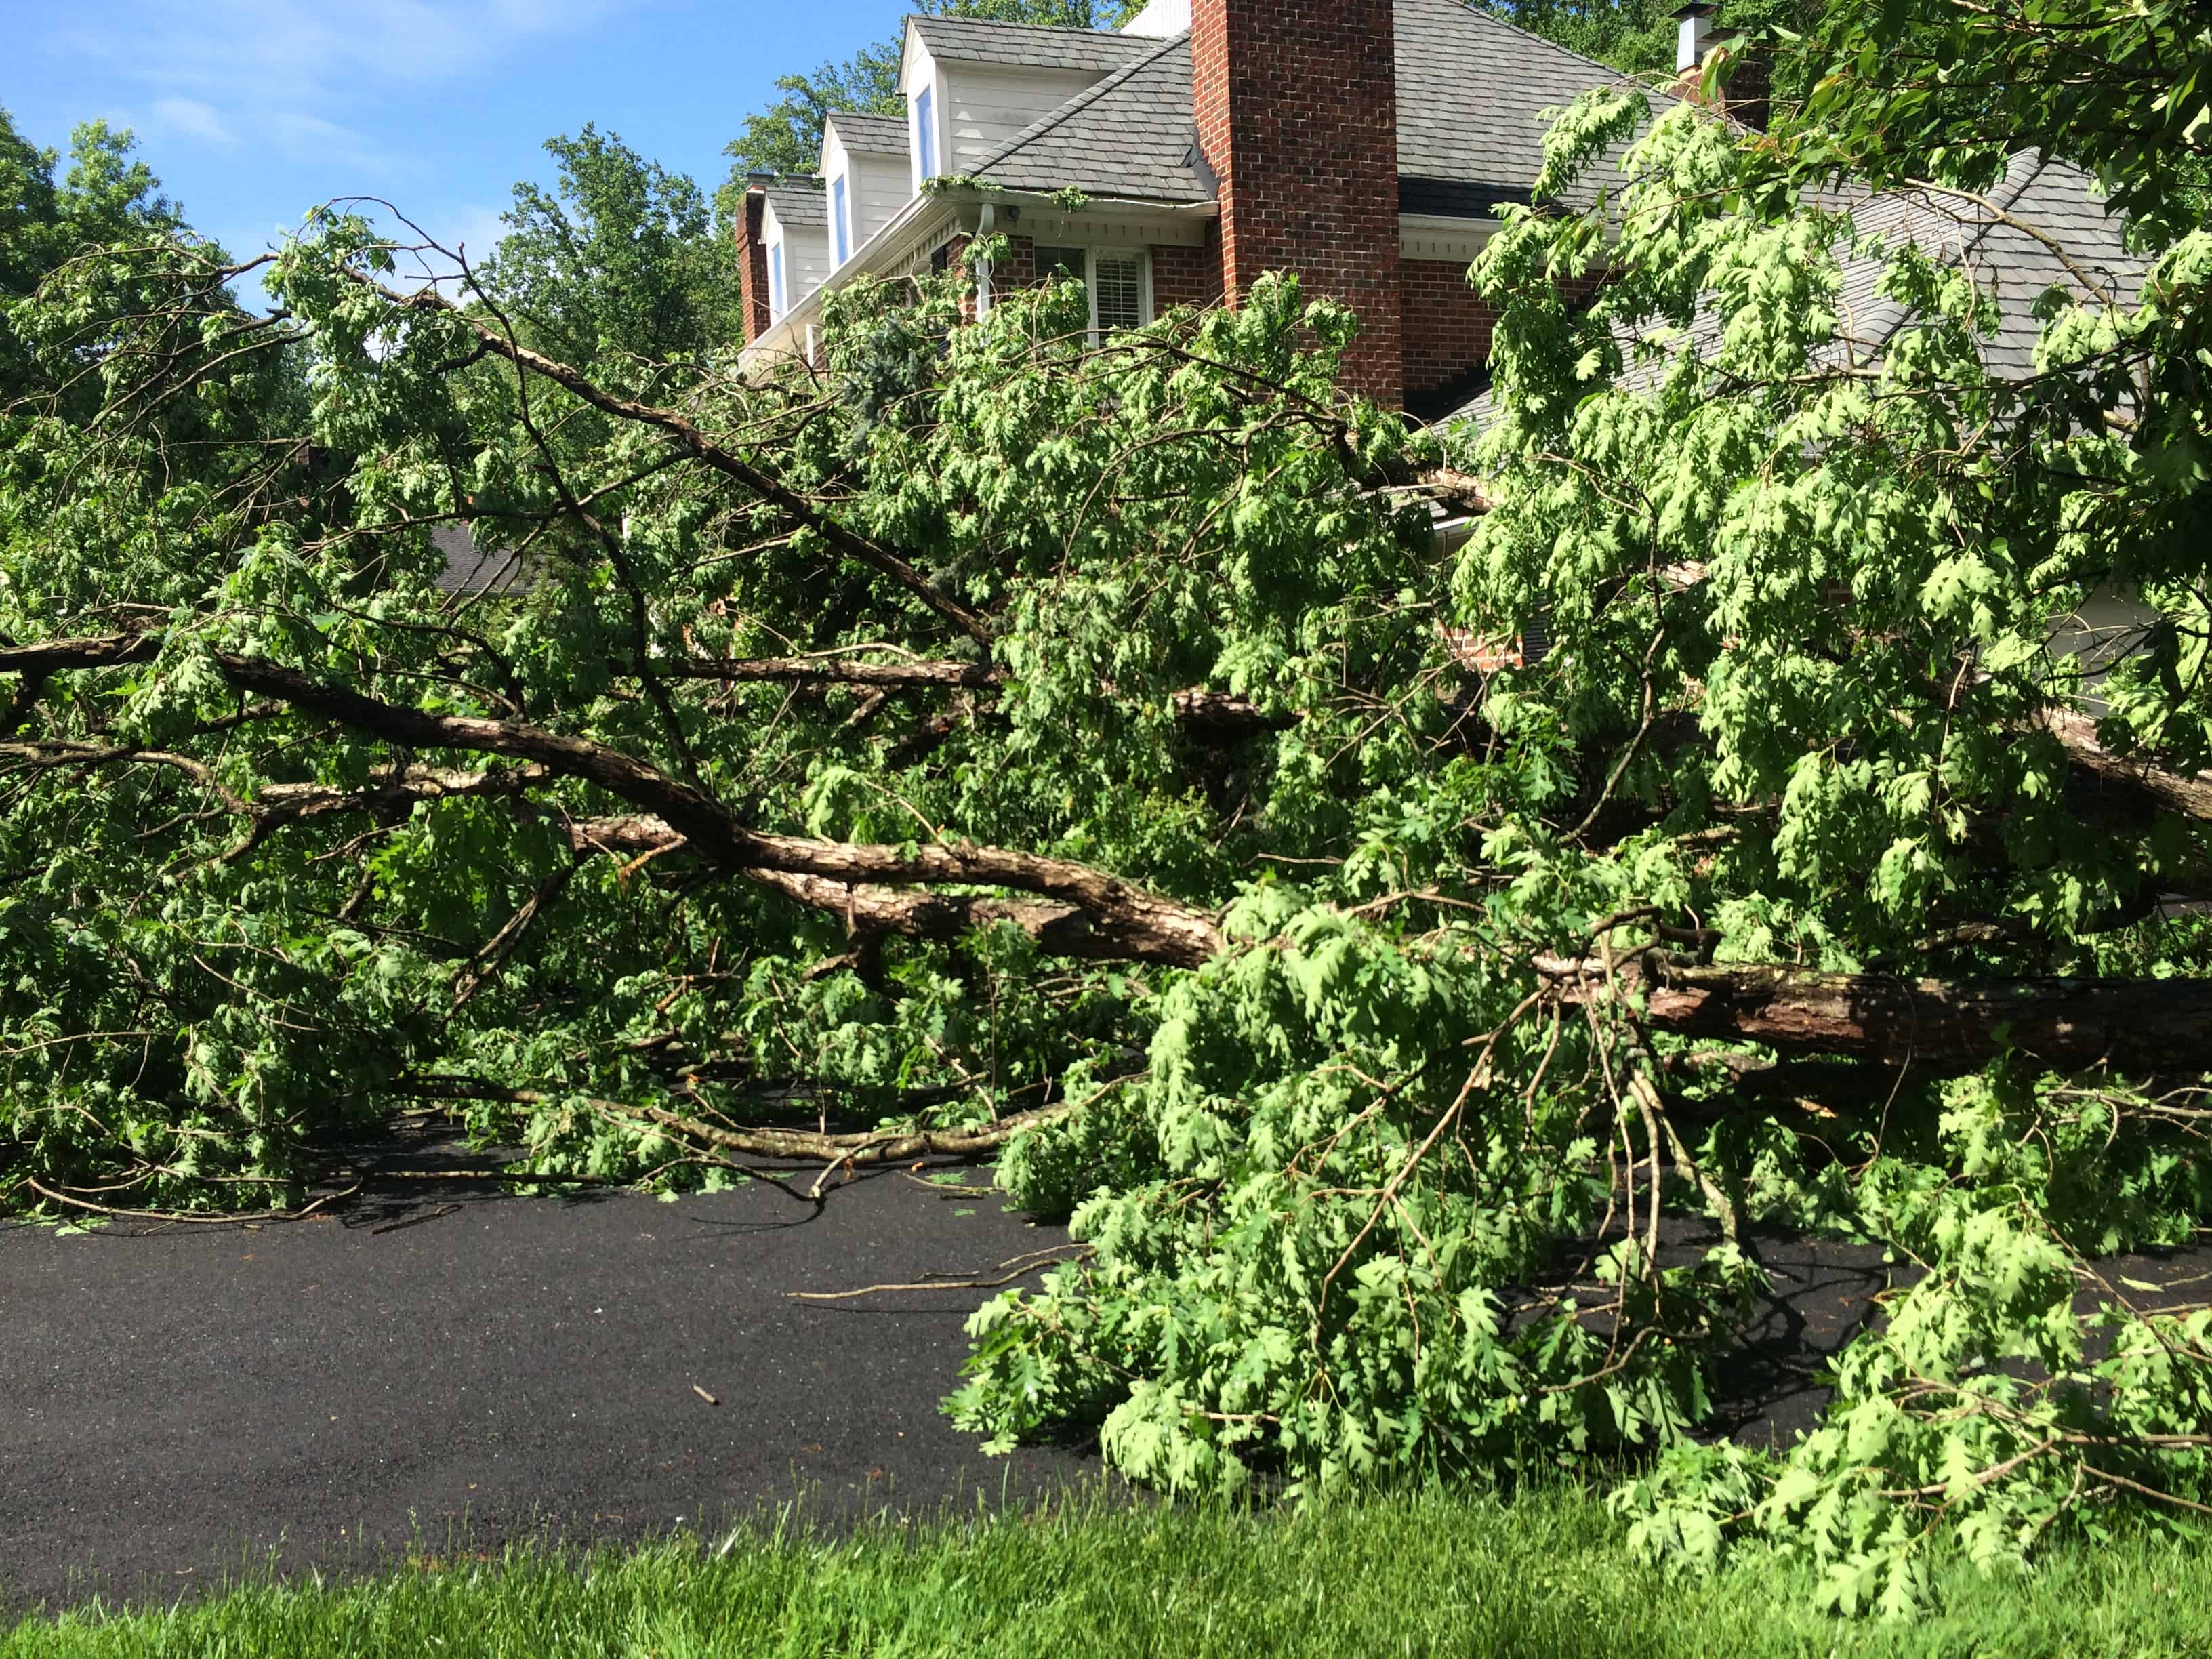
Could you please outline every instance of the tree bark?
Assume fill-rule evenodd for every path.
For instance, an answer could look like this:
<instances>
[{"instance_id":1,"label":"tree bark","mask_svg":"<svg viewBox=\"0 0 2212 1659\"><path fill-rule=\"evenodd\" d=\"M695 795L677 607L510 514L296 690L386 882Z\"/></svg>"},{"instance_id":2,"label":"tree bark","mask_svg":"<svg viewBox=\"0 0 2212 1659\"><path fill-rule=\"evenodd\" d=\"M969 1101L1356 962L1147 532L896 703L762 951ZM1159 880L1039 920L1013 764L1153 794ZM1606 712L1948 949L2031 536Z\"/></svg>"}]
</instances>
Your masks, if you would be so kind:
<instances>
[{"instance_id":1,"label":"tree bark","mask_svg":"<svg viewBox=\"0 0 2212 1659\"><path fill-rule=\"evenodd\" d=\"M2100 787L2117 792L2143 804L2199 821L2212 821L2212 778L2185 776L2139 757L2118 756L2105 747L2096 736L2096 722L2081 713L2054 709L2045 713L2040 722L2065 749L2070 763Z\"/></svg>"},{"instance_id":2,"label":"tree bark","mask_svg":"<svg viewBox=\"0 0 2212 1659\"><path fill-rule=\"evenodd\" d=\"M1222 940L1210 916L1091 870L1087 889L1060 888L1076 896L1071 902L1047 903L915 890L928 882L1025 886L982 875L949 873L964 855L991 861L1010 856L993 849L923 848L908 860L893 849L781 837L760 837L781 845L787 863L723 866L745 878L804 905L844 917L854 931L948 940L987 926L1011 922L1050 954L1081 959L1158 963L1194 969L1221 952ZM646 816L578 819L570 824L571 842L578 851L635 855L697 850L664 821Z\"/></svg>"},{"instance_id":3,"label":"tree bark","mask_svg":"<svg viewBox=\"0 0 2212 1659\"><path fill-rule=\"evenodd\" d=\"M654 665L667 678L735 683L784 682L861 685L883 688L930 687L990 687L1003 682L1003 672L981 664L928 660L885 663L859 662L831 657L802 657L777 659L678 659Z\"/></svg>"},{"instance_id":4,"label":"tree bark","mask_svg":"<svg viewBox=\"0 0 2212 1659\"><path fill-rule=\"evenodd\" d=\"M2045 979L1945 981L1820 972L1778 965L1681 965L1649 951L1616 963L1614 982L1609 986L1601 963L1545 957L1535 963L1570 1005L1601 1003L1616 993L1641 992L1648 1000L1640 1017L1652 1027L1686 1035L1759 1042L1788 1053L1838 1055L1942 1072L1972 1070L2007 1053L2021 1053L2056 1071L2110 1070L2138 1076L2212 1072L2212 980Z\"/></svg>"}]
</instances>

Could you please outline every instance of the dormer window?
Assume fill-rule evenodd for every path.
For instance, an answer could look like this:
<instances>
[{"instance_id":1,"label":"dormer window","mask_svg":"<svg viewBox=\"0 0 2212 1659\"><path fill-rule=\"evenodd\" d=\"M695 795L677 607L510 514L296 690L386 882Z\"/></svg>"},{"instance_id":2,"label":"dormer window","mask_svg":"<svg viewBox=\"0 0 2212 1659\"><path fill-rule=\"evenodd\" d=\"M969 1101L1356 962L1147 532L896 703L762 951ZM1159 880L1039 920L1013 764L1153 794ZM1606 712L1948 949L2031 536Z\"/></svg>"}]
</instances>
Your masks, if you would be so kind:
<instances>
[{"instance_id":1,"label":"dormer window","mask_svg":"<svg viewBox=\"0 0 2212 1659\"><path fill-rule=\"evenodd\" d=\"M919 91L915 100L916 131L916 150L921 179L927 180L937 174L933 88L925 84Z\"/></svg>"},{"instance_id":2,"label":"dormer window","mask_svg":"<svg viewBox=\"0 0 2212 1659\"><path fill-rule=\"evenodd\" d=\"M771 246L769 252L771 319L780 318L786 311L783 246L780 242Z\"/></svg>"},{"instance_id":3,"label":"dormer window","mask_svg":"<svg viewBox=\"0 0 2212 1659\"><path fill-rule=\"evenodd\" d=\"M851 240L847 178L842 173L831 182L831 215L835 249L835 265L842 266L849 258Z\"/></svg>"}]
</instances>

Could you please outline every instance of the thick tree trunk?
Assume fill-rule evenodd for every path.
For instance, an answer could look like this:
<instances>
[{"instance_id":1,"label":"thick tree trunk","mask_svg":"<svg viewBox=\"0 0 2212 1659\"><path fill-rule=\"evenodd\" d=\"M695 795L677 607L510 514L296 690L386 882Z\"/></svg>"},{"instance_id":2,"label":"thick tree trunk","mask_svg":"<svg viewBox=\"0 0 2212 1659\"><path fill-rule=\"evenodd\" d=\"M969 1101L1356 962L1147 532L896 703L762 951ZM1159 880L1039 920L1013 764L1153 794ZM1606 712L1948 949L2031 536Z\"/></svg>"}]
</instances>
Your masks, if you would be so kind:
<instances>
[{"instance_id":1,"label":"thick tree trunk","mask_svg":"<svg viewBox=\"0 0 2212 1659\"><path fill-rule=\"evenodd\" d=\"M1759 1042L1785 1052L1834 1055L1951 1072L1973 1069L2007 1052L2020 1052L2057 1071L2110 1070L2138 1076L2212 1072L2212 980L2041 979L1944 981L1820 972L1777 965L1680 966L1654 951L1618 962L1611 985L1599 962L1540 957L1538 970L1556 981L1565 1000L1578 1006L1636 991L1649 998L1641 1017L1651 1026L1676 1033Z\"/></svg>"},{"instance_id":2,"label":"thick tree trunk","mask_svg":"<svg viewBox=\"0 0 2212 1659\"><path fill-rule=\"evenodd\" d=\"M2050 710L2041 717L2041 723L2066 750L2070 764L2102 789L2114 792L2132 805L2146 805L2201 821L2212 821L2212 777L2186 776L2137 757L2114 755L2096 737L2096 723L2086 715L2062 710Z\"/></svg>"}]
</instances>

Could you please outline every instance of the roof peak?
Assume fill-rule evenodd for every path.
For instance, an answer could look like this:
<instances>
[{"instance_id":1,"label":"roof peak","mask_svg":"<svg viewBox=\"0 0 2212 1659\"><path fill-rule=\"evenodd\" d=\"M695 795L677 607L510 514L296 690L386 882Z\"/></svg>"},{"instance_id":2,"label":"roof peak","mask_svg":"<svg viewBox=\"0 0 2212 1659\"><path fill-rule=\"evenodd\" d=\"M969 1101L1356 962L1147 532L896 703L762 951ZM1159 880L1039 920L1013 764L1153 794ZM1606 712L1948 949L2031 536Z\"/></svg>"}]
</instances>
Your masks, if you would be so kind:
<instances>
[{"instance_id":1,"label":"roof peak","mask_svg":"<svg viewBox=\"0 0 2212 1659\"><path fill-rule=\"evenodd\" d=\"M996 31L1018 31L1067 36L1102 39L1139 44L1151 38L1124 35L1121 31L1078 27L1071 25L1043 24L986 18L955 17L924 13L908 13L904 21L929 26Z\"/></svg>"}]
</instances>

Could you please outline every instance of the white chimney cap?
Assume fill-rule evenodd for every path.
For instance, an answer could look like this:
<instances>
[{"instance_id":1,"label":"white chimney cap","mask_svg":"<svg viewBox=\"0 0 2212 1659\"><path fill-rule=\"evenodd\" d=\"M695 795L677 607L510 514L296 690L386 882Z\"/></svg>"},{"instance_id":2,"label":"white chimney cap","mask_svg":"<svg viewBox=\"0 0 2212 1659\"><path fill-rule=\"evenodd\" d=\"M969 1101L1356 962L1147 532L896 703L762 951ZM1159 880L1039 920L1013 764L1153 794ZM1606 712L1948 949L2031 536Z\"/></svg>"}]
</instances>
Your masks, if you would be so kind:
<instances>
[{"instance_id":1,"label":"white chimney cap","mask_svg":"<svg viewBox=\"0 0 2212 1659\"><path fill-rule=\"evenodd\" d=\"M1701 68L1714 33L1712 19L1718 7L1710 0L1692 0L1672 14L1679 21L1677 64L1677 73Z\"/></svg>"},{"instance_id":2,"label":"white chimney cap","mask_svg":"<svg viewBox=\"0 0 2212 1659\"><path fill-rule=\"evenodd\" d=\"M1188 31L1192 27L1191 0L1152 0L1140 12L1122 26L1121 32L1131 35L1164 38Z\"/></svg>"}]
</instances>

